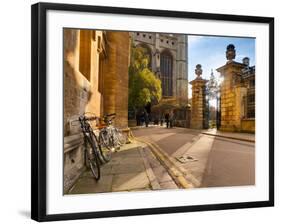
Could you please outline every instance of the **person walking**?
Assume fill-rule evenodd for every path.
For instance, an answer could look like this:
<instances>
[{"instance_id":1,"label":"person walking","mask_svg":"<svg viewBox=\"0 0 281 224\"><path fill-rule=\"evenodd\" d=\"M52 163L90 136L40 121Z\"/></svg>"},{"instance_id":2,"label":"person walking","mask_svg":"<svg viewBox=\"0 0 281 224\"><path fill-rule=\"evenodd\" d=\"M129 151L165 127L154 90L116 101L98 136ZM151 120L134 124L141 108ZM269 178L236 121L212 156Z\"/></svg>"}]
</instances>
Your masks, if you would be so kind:
<instances>
[{"instance_id":1,"label":"person walking","mask_svg":"<svg viewBox=\"0 0 281 224\"><path fill-rule=\"evenodd\" d=\"M140 126L140 122L141 124L140 120L140 116L139 112L137 112L136 117L136 125L139 126Z\"/></svg>"},{"instance_id":2,"label":"person walking","mask_svg":"<svg viewBox=\"0 0 281 224\"><path fill-rule=\"evenodd\" d=\"M173 111L172 111L169 118L170 120L169 119L170 128L173 128L174 124L174 115Z\"/></svg>"},{"instance_id":3,"label":"person walking","mask_svg":"<svg viewBox=\"0 0 281 224\"><path fill-rule=\"evenodd\" d=\"M141 116L140 120L141 126L143 126L145 121L145 117L144 112L142 112L140 118Z\"/></svg>"},{"instance_id":4,"label":"person walking","mask_svg":"<svg viewBox=\"0 0 281 224\"><path fill-rule=\"evenodd\" d=\"M166 127L169 128L169 125L170 117L169 113L166 113L165 115Z\"/></svg>"},{"instance_id":5,"label":"person walking","mask_svg":"<svg viewBox=\"0 0 281 224\"><path fill-rule=\"evenodd\" d=\"M145 124L147 128L149 124L149 116L147 112L145 110L144 114Z\"/></svg>"},{"instance_id":6,"label":"person walking","mask_svg":"<svg viewBox=\"0 0 281 224\"><path fill-rule=\"evenodd\" d=\"M160 126L163 126L164 121L163 114L161 114L160 122Z\"/></svg>"}]
</instances>

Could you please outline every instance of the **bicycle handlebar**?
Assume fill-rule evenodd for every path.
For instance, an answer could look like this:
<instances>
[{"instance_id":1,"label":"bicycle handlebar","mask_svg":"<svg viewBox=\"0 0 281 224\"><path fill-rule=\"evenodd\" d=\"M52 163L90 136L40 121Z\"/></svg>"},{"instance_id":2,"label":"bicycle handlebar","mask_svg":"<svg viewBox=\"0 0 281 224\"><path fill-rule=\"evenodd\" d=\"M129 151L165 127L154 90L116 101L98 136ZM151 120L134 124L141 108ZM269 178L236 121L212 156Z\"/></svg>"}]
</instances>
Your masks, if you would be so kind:
<instances>
[{"instance_id":1,"label":"bicycle handlebar","mask_svg":"<svg viewBox=\"0 0 281 224\"><path fill-rule=\"evenodd\" d=\"M99 120L100 118L94 115L95 116L88 116L82 115L80 116L79 117L79 118L75 120L72 120L71 123L73 126L73 122L78 122L78 121L80 122L84 120L84 121L88 121ZM112 114L107 114L103 116L103 120L108 119L108 118L116 115L116 113L110 113ZM112 120L116 117L114 117L109 120L110 121Z\"/></svg>"},{"instance_id":2,"label":"bicycle handlebar","mask_svg":"<svg viewBox=\"0 0 281 224\"><path fill-rule=\"evenodd\" d=\"M78 119L72 120L72 122L76 122L84 120L85 121L90 121L98 119L100 119L96 116L87 116L81 115L83 116L79 116Z\"/></svg>"},{"instance_id":3,"label":"bicycle handlebar","mask_svg":"<svg viewBox=\"0 0 281 224\"><path fill-rule=\"evenodd\" d=\"M85 121L86 120L90 121L98 119L98 117L94 116L90 116L92 117L85 117Z\"/></svg>"}]
</instances>

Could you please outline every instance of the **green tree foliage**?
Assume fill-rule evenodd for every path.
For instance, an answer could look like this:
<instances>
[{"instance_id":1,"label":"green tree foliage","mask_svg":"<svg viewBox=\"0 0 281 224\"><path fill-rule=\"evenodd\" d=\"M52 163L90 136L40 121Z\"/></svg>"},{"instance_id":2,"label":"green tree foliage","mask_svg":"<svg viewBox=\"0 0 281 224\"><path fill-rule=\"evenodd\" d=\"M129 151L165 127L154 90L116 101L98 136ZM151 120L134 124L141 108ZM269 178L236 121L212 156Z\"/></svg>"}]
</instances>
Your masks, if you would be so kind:
<instances>
[{"instance_id":1,"label":"green tree foliage","mask_svg":"<svg viewBox=\"0 0 281 224\"><path fill-rule=\"evenodd\" d=\"M161 98L162 91L161 86L161 81L155 75L148 67L149 63L149 56L148 56L145 48L131 46L131 56L129 70L129 107L135 111L140 108L142 108L149 103L158 103Z\"/></svg>"}]
</instances>

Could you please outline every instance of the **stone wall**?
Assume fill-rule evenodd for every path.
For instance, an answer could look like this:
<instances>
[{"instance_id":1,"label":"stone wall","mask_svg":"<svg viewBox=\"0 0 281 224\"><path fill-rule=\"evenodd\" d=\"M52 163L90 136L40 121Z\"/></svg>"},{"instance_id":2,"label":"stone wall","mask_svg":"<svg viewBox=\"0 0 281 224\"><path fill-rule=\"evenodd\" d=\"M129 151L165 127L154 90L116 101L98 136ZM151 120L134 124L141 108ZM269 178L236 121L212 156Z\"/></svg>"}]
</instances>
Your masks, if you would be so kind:
<instances>
[{"instance_id":1,"label":"stone wall","mask_svg":"<svg viewBox=\"0 0 281 224\"><path fill-rule=\"evenodd\" d=\"M85 163L83 153L83 138L81 134L80 127L78 122L72 122L85 112L90 111L100 117L100 103L101 95L97 89L98 77L98 66L99 54L97 54L97 36L103 37L101 31L70 29L64 29L64 137L64 193L66 193L85 168Z\"/></svg>"},{"instance_id":2,"label":"stone wall","mask_svg":"<svg viewBox=\"0 0 281 224\"><path fill-rule=\"evenodd\" d=\"M81 134L75 134L77 135L66 136L64 139L64 189L64 193L67 193L68 191L72 186L74 182L78 179L80 175L85 169L84 157L83 148L83 138Z\"/></svg>"},{"instance_id":3,"label":"stone wall","mask_svg":"<svg viewBox=\"0 0 281 224\"><path fill-rule=\"evenodd\" d=\"M128 127L128 77L129 57L130 45L128 32L107 32L108 47L107 50L108 57L105 61L103 77L104 77L104 98L108 100L104 100L104 113L116 113L117 115L115 125L121 128L125 128Z\"/></svg>"},{"instance_id":4,"label":"stone wall","mask_svg":"<svg viewBox=\"0 0 281 224\"><path fill-rule=\"evenodd\" d=\"M64 192L66 193L85 168L85 164L83 152L83 136L82 138L80 127L78 122L72 122L85 112L91 112L98 116L108 113L116 113L117 115L115 124L119 127L126 128L128 125L128 79L129 53L129 32L107 32L90 30L64 29L64 126Z\"/></svg>"},{"instance_id":5,"label":"stone wall","mask_svg":"<svg viewBox=\"0 0 281 224\"><path fill-rule=\"evenodd\" d=\"M246 132L255 133L255 119L243 119L241 122L241 130L242 132Z\"/></svg>"},{"instance_id":6,"label":"stone wall","mask_svg":"<svg viewBox=\"0 0 281 224\"><path fill-rule=\"evenodd\" d=\"M244 66L239 63L231 62L220 68L219 70L223 79L221 86L221 123L220 130L225 131L241 131L241 120L244 116L244 112L243 97L247 94L247 90L241 82L241 70Z\"/></svg>"},{"instance_id":7,"label":"stone wall","mask_svg":"<svg viewBox=\"0 0 281 224\"><path fill-rule=\"evenodd\" d=\"M101 115L101 106L100 108L101 94L97 89L98 81L98 68L99 54L97 54L97 40L92 38L94 33L96 38L99 36L102 37L102 31L68 29L64 29L64 136L77 133L71 126L69 122L85 112L91 112L99 116ZM91 54L89 55L90 59L83 57L81 57L81 50L82 50L80 38L81 33L87 34L88 39L82 40L89 42L86 46L90 47ZM82 65L88 63L88 75L81 72L86 70Z\"/></svg>"},{"instance_id":8,"label":"stone wall","mask_svg":"<svg viewBox=\"0 0 281 224\"><path fill-rule=\"evenodd\" d=\"M229 44L226 49L226 56L227 60L226 64L216 70L221 74L222 80L220 91L221 115L221 125L219 129L223 131L235 131L239 132L244 131L248 131L253 132L255 127L254 119L248 121L244 118L247 118L247 110L249 106L247 102L247 96L249 93L254 94L255 92L254 82L255 78L255 66L249 67L249 58L245 57L241 63L234 61L236 54L235 46L233 44ZM253 110L255 106L255 102L251 102Z\"/></svg>"}]
</instances>

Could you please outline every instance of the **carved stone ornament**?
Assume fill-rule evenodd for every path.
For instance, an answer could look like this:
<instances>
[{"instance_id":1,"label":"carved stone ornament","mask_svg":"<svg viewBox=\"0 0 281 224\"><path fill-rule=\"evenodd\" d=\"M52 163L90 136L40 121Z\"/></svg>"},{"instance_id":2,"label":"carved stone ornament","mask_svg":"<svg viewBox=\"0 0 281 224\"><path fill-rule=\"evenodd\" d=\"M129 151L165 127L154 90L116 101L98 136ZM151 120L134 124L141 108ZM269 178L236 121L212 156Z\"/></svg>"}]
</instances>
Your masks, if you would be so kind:
<instances>
[{"instance_id":1,"label":"carved stone ornament","mask_svg":"<svg viewBox=\"0 0 281 224\"><path fill-rule=\"evenodd\" d=\"M235 60L236 54L235 46L233 44L229 44L227 47L226 53L226 57L228 61L232 61L234 58Z\"/></svg>"},{"instance_id":2,"label":"carved stone ornament","mask_svg":"<svg viewBox=\"0 0 281 224\"><path fill-rule=\"evenodd\" d=\"M196 66L195 73L197 75L197 79L202 79L201 74L202 76L202 68L201 64L197 64Z\"/></svg>"}]
</instances>

